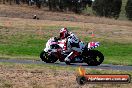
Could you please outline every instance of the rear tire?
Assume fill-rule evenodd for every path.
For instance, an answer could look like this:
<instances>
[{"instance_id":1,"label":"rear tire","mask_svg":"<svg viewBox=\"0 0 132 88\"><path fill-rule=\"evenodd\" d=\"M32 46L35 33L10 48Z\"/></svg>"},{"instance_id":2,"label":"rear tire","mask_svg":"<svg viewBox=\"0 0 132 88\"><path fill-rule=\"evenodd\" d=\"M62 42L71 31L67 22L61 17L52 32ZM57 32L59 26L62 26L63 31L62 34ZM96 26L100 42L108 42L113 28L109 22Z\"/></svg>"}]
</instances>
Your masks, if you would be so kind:
<instances>
[{"instance_id":1,"label":"rear tire","mask_svg":"<svg viewBox=\"0 0 132 88\"><path fill-rule=\"evenodd\" d=\"M70 65L70 62L69 61L65 61L66 64L69 65Z\"/></svg>"},{"instance_id":2,"label":"rear tire","mask_svg":"<svg viewBox=\"0 0 132 88\"><path fill-rule=\"evenodd\" d=\"M100 51L96 50L90 50L88 53L88 58L85 59L87 59L86 62L89 66L96 66L101 64L104 60L104 56Z\"/></svg>"}]
</instances>

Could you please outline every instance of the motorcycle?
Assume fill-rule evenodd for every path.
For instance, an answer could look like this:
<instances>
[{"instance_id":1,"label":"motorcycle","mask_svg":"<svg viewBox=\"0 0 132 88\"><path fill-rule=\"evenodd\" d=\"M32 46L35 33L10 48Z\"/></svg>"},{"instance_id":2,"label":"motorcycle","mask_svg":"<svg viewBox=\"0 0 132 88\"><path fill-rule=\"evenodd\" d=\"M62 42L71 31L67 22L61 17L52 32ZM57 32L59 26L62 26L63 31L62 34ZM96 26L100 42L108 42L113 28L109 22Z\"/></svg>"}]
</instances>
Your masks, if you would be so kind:
<instances>
[{"instance_id":1,"label":"motorcycle","mask_svg":"<svg viewBox=\"0 0 132 88\"><path fill-rule=\"evenodd\" d=\"M55 63L58 59L60 62L64 62L68 65L70 65L72 63L86 63L90 66L96 66L101 64L104 60L104 56L100 51L96 50L93 49L97 47L101 44L98 42L90 42L86 44L84 44L85 46L83 49L82 53L78 56L77 56L72 59L71 60L70 62L64 61L65 57L71 52L67 53L64 53L63 50L65 40L58 40L56 41L55 37L50 38L47 42L46 45L46 46L42 52L41 51L40 56L41 60L47 63Z\"/></svg>"}]
</instances>

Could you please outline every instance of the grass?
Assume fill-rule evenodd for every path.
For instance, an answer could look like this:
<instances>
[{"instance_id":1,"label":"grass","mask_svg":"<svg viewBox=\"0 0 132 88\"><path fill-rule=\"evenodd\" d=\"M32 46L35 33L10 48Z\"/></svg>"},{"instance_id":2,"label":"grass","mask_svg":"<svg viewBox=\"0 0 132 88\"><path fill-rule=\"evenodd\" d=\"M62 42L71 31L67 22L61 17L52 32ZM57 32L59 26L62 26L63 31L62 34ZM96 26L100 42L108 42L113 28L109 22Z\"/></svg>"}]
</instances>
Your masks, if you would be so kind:
<instances>
[{"instance_id":1,"label":"grass","mask_svg":"<svg viewBox=\"0 0 132 88\"><path fill-rule=\"evenodd\" d=\"M127 18L125 14L126 13L125 10L125 5L126 7L127 0L122 0L122 5L120 15L119 19L122 20L127 20Z\"/></svg>"},{"instance_id":2,"label":"grass","mask_svg":"<svg viewBox=\"0 0 132 88\"><path fill-rule=\"evenodd\" d=\"M54 29L59 29L62 27L58 26L45 26L40 28L42 28L42 30L39 30L35 31L30 29L26 29L29 31L24 31L20 29L14 29L9 30L5 28L4 28L0 30L4 33L0 35L1 40L0 45L0 50L1 56L14 56L12 57L16 56L20 56L39 57L39 54L43 49L45 45L45 44L50 37L57 35L57 31L56 34L52 34ZM78 27L67 27L72 30L78 29ZM24 33L18 32L16 31L18 30L23 32ZM15 34L13 32L14 30Z\"/></svg>"},{"instance_id":3,"label":"grass","mask_svg":"<svg viewBox=\"0 0 132 88\"><path fill-rule=\"evenodd\" d=\"M31 23L26 23L25 24L26 20L24 22L19 20L14 21L14 22L10 19L10 23L11 22L15 24L8 26L9 25L4 25L4 21L1 21L0 24L0 58L11 59L28 59L39 60L39 55L45 46L45 44L50 37L57 36L60 28L63 26L61 25L59 24L61 23L52 23L48 25L45 20L44 25L43 25L38 22L36 20L35 25L34 25L31 20ZM67 22L64 23L67 25L71 24L69 25L71 26L67 26L70 30L71 31L78 35L78 36L81 40L86 42L93 41L99 41L101 44L101 46L97 48L100 51L104 54L105 58L104 64L109 64L128 65L132 65L132 53L131 55L132 42L131 42L127 40L126 41L127 37L130 39L132 38L126 35L128 34L122 34L122 36L119 36L115 34L111 34L114 33L116 30L116 33L120 32L122 33L128 31L130 31L129 34L131 37L131 31L127 29L127 25L126 27L116 26L110 26L106 25L108 29L107 29L103 27L104 25L101 26L101 23L100 25L96 24L94 28L92 24L92 26L94 29L95 30L91 29L91 25L89 24L84 24L87 25L82 28L81 25L82 25L80 22L78 26L75 22L74 21L74 25L77 25L77 26L73 26L71 23ZM98 37L93 38L93 37L89 36L91 35L91 31L96 31L93 33L96 33ZM120 38L124 38L126 39L122 39L126 42L121 42L118 40L118 36ZM104 33L103 33L99 31L104 31ZM113 36L111 37L109 39L109 36ZM16 23L15 22L18 22L18 24ZM108 30L113 29L110 31Z\"/></svg>"},{"instance_id":4,"label":"grass","mask_svg":"<svg viewBox=\"0 0 132 88\"><path fill-rule=\"evenodd\" d=\"M55 70L70 71L72 72L70 73L74 73L72 74L77 73L74 75L78 74L78 70L79 66L78 67L74 67L74 68L70 66L61 66L57 65L43 64L21 64L13 63L3 62L5 63L0 62L0 66L2 67L13 68L18 68L30 70L35 69L39 69L37 70L41 69L39 70L46 68L46 69ZM100 69L94 69L86 68L88 69L84 69L86 70L86 74L128 74L132 75L132 71L128 71L118 70L110 70L104 69L106 70Z\"/></svg>"},{"instance_id":5,"label":"grass","mask_svg":"<svg viewBox=\"0 0 132 88\"><path fill-rule=\"evenodd\" d=\"M1 67L14 68L12 67L16 68L14 67L18 68L16 67L23 69L29 69L27 70L34 69L39 69L37 70L41 69L40 70L45 68L53 70L57 70L68 71L74 72L73 71L78 74L79 70L78 72L79 65L78 67L64 66L55 65L41 64L22 64L12 63L4 62L0 62L0 65ZM94 69L86 68L88 69L84 69L86 70L86 74L128 74L132 75L132 71L128 71L116 70L110 70L104 69L106 70L100 69Z\"/></svg>"},{"instance_id":6,"label":"grass","mask_svg":"<svg viewBox=\"0 0 132 88\"><path fill-rule=\"evenodd\" d=\"M80 88L77 84L75 80L75 76L78 72L78 67L72 68L74 67L66 66L49 65L43 64L21 64L5 63L1 63L0 61L0 87L3 88L13 88L11 87L20 88L64 88L62 87L69 88ZM24 20L25 26L22 21L25 19L21 19L19 23L16 19L16 24L13 24L13 26L6 26L2 23L2 19L0 22L0 59L27 59L38 60L39 58L39 54L44 47L46 42L50 37L58 35L59 28L61 28L66 22L61 23L58 25L54 23L50 23L49 21L50 27L49 25L45 26L41 25L41 29L35 26L38 24L31 25L29 25L33 23L29 19L29 23L26 23L28 20ZM112 41L111 41L106 38L100 37L103 39L94 39L96 40L101 42L101 46L96 49L100 50L105 56L105 60L104 63L110 64L131 65L132 65L132 55L131 53L132 45L131 41L123 40L128 42L129 43L119 42L113 34L112 37ZM91 26L82 28L83 27L73 27L73 25L69 21L68 28L72 31L76 33L83 41L90 41L94 40L89 36L87 36L88 34L87 30L89 30ZM131 88L132 84L128 84L90 84L82 86L81 87L82 88L109 88L113 87L116 88L120 87L123 88L128 87L126 88ZM86 70L88 74L128 74L132 75L132 71L124 71L108 70L104 70L88 69ZM105 30L105 25L101 25L95 24L93 23L100 23L100 21L94 19L96 19L95 17L93 20L89 19L89 22L94 24L93 30L94 29L98 29L98 26L101 31L103 27ZM123 22L115 22L111 19L110 24L113 24L117 26L124 26L122 27L115 27L115 28L111 25L110 29L120 28L118 29L123 28L123 30L125 29L127 25L123 24ZM107 18L105 22L103 19L103 23L109 24L109 20L107 23ZM129 25L129 29L131 27L129 22L126 23ZM45 20L42 24L46 24ZM74 25L78 26L80 24L74 24ZM105 31L103 34L107 34ZM53 26L53 24L55 25L57 26Z\"/></svg>"},{"instance_id":7,"label":"grass","mask_svg":"<svg viewBox=\"0 0 132 88\"><path fill-rule=\"evenodd\" d=\"M111 64L127 65L132 65L131 63L132 61L132 55L131 53L132 49L131 51L132 47L132 46L131 42L129 45L129 43L125 44L118 43L114 42L116 43L112 42L114 43L106 42L102 42L102 46L101 46L97 49L99 50L104 54L105 58L105 59L104 63Z\"/></svg>"},{"instance_id":8,"label":"grass","mask_svg":"<svg viewBox=\"0 0 132 88\"><path fill-rule=\"evenodd\" d=\"M3 59L28 59L39 60L39 55L45 46L45 44L50 37L57 36L60 28L63 27L58 25L54 26L44 25L39 26L42 28L39 29L33 25L27 24L23 25L18 28L17 26L8 26L0 24L0 58ZM79 36L80 39L84 41L94 41L92 40L100 41L101 45L101 46L97 48L100 51L104 54L105 58L104 64L111 64L128 65L132 65L132 52L131 54L132 48L132 44L131 42L125 43L119 42L117 41L119 40L114 37L116 35L112 35L115 40L109 40L108 41L107 36L111 34L109 32L105 33L102 35L107 37L101 37L103 36L98 34L100 34L100 32L96 33L100 36L100 40L99 38L91 38L89 31L91 31L91 29L87 28L76 27L72 26L68 26L69 29ZM122 35L123 36L126 34ZM112 31L114 31L113 29ZM125 39L124 41L126 41Z\"/></svg>"},{"instance_id":9,"label":"grass","mask_svg":"<svg viewBox=\"0 0 132 88\"><path fill-rule=\"evenodd\" d=\"M6 63L0 63L1 71L1 73L0 73L2 78L0 82L0 87L4 87L8 88L17 86L21 86L23 88L27 87L42 88L48 88L49 84L53 86L53 85L56 86L55 88L65 87L69 86L70 88L74 88L78 86L80 88L80 87L83 88L89 87L92 88L116 88L118 87L123 88L125 87L130 88L132 84L132 83L126 84L87 84L83 86L79 86L76 81L75 79L79 72L77 67L63 66L52 65L40 64L24 64ZM109 70L85 69L87 74L128 74L132 75L132 71L125 71ZM5 72L7 73L3 75L2 73ZM9 73L12 73L12 72L14 73L9 75ZM15 83L16 81L14 80L17 80L17 83ZM19 77L18 75L19 73ZM5 70L2 70L3 69ZM18 85L15 85L16 84Z\"/></svg>"}]
</instances>

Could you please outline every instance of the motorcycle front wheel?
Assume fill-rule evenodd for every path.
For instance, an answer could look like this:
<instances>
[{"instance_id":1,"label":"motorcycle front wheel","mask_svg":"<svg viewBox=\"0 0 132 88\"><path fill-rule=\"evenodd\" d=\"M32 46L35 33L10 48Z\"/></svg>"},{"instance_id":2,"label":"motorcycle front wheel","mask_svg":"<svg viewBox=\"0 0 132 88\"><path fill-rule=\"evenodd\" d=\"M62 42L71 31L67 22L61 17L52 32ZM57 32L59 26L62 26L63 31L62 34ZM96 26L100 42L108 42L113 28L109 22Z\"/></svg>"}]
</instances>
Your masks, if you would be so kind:
<instances>
[{"instance_id":1,"label":"motorcycle front wheel","mask_svg":"<svg viewBox=\"0 0 132 88\"><path fill-rule=\"evenodd\" d=\"M57 61L59 59L56 57L52 54L48 55L48 53L44 51L43 50L40 54L40 56L41 60L47 63L53 63Z\"/></svg>"}]
</instances>

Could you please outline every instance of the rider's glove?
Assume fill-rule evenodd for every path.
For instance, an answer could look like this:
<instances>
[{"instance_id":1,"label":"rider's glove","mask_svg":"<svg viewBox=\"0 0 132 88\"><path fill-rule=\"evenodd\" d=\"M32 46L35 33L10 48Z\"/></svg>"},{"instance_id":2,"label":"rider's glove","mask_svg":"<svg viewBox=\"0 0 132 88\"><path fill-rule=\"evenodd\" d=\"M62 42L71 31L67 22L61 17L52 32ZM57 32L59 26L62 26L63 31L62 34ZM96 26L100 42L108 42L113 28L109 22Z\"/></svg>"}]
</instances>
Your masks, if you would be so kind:
<instances>
[{"instance_id":1,"label":"rider's glove","mask_svg":"<svg viewBox=\"0 0 132 88\"><path fill-rule=\"evenodd\" d=\"M56 41L60 40L60 38L56 37L54 37L55 42Z\"/></svg>"}]
</instances>

